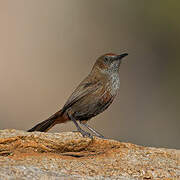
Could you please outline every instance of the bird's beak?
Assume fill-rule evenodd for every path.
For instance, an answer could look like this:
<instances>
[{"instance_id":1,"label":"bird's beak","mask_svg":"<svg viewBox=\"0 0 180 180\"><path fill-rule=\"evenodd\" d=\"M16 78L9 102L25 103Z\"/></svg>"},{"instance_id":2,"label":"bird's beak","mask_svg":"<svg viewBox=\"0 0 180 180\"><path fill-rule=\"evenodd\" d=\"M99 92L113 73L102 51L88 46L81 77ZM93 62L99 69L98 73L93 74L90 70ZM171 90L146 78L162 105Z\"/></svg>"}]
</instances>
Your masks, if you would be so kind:
<instances>
[{"instance_id":1,"label":"bird's beak","mask_svg":"<svg viewBox=\"0 0 180 180\"><path fill-rule=\"evenodd\" d=\"M123 54L115 56L114 59L115 60L120 60L129 54L127 53L123 53Z\"/></svg>"}]
</instances>

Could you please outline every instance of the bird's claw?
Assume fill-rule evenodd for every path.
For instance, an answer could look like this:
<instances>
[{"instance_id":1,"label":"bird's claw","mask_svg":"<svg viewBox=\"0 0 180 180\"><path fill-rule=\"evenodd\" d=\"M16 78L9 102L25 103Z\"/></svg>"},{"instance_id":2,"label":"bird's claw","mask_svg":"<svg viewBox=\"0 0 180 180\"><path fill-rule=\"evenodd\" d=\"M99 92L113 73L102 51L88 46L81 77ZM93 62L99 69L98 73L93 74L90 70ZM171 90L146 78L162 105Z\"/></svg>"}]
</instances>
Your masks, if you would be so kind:
<instances>
[{"instance_id":1,"label":"bird's claw","mask_svg":"<svg viewBox=\"0 0 180 180\"><path fill-rule=\"evenodd\" d=\"M98 137L103 139L107 139L102 135L95 135Z\"/></svg>"},{"instance_id":2,"label":"bird's claw","mask_svg":"<svg viewBox=\"0 0 180 180\"><path fill-rule=\"evenodd\" d=\"M92 139L93 139L93 137L90 133L85 131L81 129L79 131L83 137L88 137Z\"/></svg>"}]
</instances>

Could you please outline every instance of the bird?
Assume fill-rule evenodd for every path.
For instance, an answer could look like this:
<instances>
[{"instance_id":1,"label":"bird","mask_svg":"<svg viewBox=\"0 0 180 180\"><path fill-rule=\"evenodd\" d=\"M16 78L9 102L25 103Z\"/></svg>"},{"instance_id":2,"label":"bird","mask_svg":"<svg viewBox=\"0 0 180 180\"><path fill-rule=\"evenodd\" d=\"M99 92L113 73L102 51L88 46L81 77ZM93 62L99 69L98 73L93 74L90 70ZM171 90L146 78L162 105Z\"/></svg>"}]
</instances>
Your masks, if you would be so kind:
<instances>
[{"instance_id":1,"label":"bird","mask_svg":"<svg viewBox=\"0 0 180 180\"><path fill-rule=\"evenodd\" d=\"M98 57L92 69L85 79L81 82L73 92L66 102L64 106L58 111L47 119L34 126L34 127L28 130L28 132L38 131L42 132L46 132L54 126L54 125L71 121L75 124L78 132L80 132L83 137L93 138L93 135L104 139L104 136L93 128L89 126L87 122L92 118L106 110L110 105L113 101L117 94L118 90L120 86L120 77L119 79L120 66L123 58L129 54L123 53L119 55L112 53L107 53L99 57ZM89 132L82 129L82 127L88 128Z\"/></svg>"}]
</instances>

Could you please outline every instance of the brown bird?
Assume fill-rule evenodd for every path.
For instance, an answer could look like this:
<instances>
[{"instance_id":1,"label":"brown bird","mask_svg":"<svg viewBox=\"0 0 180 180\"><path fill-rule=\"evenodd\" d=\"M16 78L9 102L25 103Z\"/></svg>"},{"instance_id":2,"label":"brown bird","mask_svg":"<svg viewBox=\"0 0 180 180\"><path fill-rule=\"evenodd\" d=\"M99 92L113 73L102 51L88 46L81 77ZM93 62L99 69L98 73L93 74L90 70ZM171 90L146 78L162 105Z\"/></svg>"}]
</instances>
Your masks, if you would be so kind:
<instances>
[{"instance_id":1,"label":"brown bird","mask_svg":"<svg viewBox=\"0 0 180 180\"><path fill-rule=\"evenodd\" d=\"M129 54L125 53L118 55L112 53L108 53L99 57L96 61L89 75L82 81L69 98L62 109L57 112L44 121L38 124L27 132L38 131L45 132L52 128L55 124L64 123L68 121L73 121L78 131L84 136L93 137L90 133L83 130L77 122L84 126L95 135L102 138L104 137L99 133L88 125L87 122L88 120L102 112L109 107L109 106L113 101L118 91L120 84L119 74L119 70L122 58Z\"/></svg>"}]
</instances>

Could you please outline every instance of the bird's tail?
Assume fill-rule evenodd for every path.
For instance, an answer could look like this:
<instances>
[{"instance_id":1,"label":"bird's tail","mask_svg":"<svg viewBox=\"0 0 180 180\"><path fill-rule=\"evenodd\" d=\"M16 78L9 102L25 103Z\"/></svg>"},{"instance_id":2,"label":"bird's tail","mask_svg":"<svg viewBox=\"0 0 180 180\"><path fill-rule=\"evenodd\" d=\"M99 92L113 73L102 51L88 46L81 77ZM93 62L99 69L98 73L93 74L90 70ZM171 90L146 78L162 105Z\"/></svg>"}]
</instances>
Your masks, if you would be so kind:
<instances>
[{"instance_id":1,"label":"bird's tail","mask_svg":"<svg viewBox=\"0 0 180 180\"><path fill-rule=\"evenodd\" d=\"M40 123L36 125L32 128L27 131L29 132L38 131L42 132L46 132L50 129L56 124L65 122L67 120L65 119L64 119L62 115L62 111L61 110L57 112L53 115L47 119Z\"/></svg>"}]
</instances>

